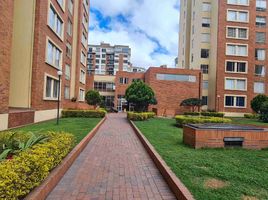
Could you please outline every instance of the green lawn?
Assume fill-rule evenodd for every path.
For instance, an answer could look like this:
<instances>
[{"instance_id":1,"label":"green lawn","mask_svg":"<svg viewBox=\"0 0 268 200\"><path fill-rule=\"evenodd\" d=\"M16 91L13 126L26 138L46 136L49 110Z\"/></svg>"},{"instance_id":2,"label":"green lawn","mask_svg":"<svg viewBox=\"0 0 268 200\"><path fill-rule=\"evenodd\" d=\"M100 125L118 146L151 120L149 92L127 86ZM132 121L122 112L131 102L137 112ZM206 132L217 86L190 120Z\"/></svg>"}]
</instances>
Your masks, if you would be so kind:
<instances>
[{"instance_id":1,"label":"green lawn","mask_svg":"<svg viewBox=\"0 0 268 200\"><path fill-rule=\"evenodd\" d=\"M257 151L255 150L233 149L204 149L196 150L184 145L182 142L182 129L176 128L174 119L151 119L153 120L142 122L135 122L138 127L151 143L174 172L192 193L196 199L203 200L236 200L247 199L246 196L253 200L255 196L258 199L268 199L268 150ZM212 188L207 186L208 180L216 179L224 183L225 187L218 189ZM212 184L213 188L216 185Z\"/></svg>"},{"instance_id":2,"label":"green lawn","mask_svg":"<svg viewBox=\"0 0 268 200\"><path fill-rule=\"evenodd\" d=\"M62 118L59 125L56 125L56 120L49 121L27 126L22 128L15 129L13 130L28 131L34 132L43 131L64 131L73 134L76 138L76 143L78 143L96 126L101 119L97 118Z\"/></svg>"},{"instance_id":3,"label":"green lawn","mask_svg":"<svg viewBox=\"0 0 268 200\"><path fill-rule=\"evenodd\" d=\"M250 125L263 126L267 126L268 128L268 123L264 123L264 122L257 120L259 119L254 119L238 118L231 118L233 122L233 123L240 124Z\"/></svg>"}]
</instances>

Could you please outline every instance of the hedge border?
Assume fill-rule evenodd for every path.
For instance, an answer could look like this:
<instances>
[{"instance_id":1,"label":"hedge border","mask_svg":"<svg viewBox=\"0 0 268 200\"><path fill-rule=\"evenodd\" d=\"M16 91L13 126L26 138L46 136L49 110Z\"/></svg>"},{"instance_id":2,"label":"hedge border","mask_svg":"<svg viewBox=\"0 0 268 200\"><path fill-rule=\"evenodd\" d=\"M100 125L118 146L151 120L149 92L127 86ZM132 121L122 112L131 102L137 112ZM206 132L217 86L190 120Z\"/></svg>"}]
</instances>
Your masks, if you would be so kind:
<instances>
[{"instance_id":1,"label":"hedge border","mask_svg":"<svg viewBox=\"0 0 268 200\"><path fill-rule=\"evenodd\" d=\"M84 149L91 140L96 134L100 127L105 121L108 118L105 116L95 127L94 129L90 131L88 135L66 156L62 161L60 165L55 168L43 182L40 186L36 187L31 193L26 196L25 200L37 200L35 199L41 200L45 200L46 198L49 194L56 186L61 179L71 166L73 163Z\"/></svg>"},{"instance_id":2,"label":"hedge border","mask_svg":"<svg viewBox=\"0 0 268 200\"><path fill-rule=\"evenodd\" d=\"M193 196L183 183L180 180L171 170L166 163L154 148L142 133L137 127L132 120L128 120L130 123L136 134L146 150L149 155L164 178L166 182L174 194L177 199L182 200L194 200Z\"/></svg>"}]
</instances>

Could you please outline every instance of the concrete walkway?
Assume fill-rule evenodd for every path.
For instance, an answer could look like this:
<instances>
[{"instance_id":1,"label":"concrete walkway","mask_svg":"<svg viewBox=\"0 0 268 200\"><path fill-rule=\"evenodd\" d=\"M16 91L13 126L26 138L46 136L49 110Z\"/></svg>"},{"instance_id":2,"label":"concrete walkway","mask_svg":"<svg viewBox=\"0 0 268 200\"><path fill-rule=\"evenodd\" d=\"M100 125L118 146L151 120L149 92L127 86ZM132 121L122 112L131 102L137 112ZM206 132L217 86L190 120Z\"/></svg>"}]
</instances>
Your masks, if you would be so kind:
<instances>
[{"instance_id":1,"label":"concrete walkway","mask_svg":"<svg viewBox=\"0 0 268 200\"><path fill-rule=\"evenodd\" d=\"M154 200L163 199L176 199L152 161L127 121L125 114L109 114L106 122L102 125L94 138L90 142L48 197L47 200L56 200L60 199L64 200L81 199L89 200L116 199L124 200L139 199L150 199Z\"/></svg>"}]
</instances>

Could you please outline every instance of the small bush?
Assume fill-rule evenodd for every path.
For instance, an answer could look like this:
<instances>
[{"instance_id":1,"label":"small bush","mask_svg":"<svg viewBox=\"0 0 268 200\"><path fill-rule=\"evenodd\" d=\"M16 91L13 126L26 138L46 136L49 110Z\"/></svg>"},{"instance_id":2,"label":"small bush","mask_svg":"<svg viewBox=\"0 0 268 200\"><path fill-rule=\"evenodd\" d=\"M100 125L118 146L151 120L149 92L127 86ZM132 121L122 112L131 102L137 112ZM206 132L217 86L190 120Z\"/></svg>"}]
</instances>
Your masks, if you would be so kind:
<instances>
[{"instance_id":1,"label":"small bush","mask_svg":"<svg viewBox=\"0 0 268 200\"><path fill-rule=\"evenodd\" d=\"M200 114L200 112L185 112L184 115L191 116L199 116Z\"/></svg>"},{"instance_id":2,"label":"small bush","mask_svg":"<svg viewBox=\"0 0 268 200\"><path fill-rule=\"evenodd\" d=\"M216 117L224 117L225 114L224 113L216 112L200 112L202 113L198 112L185 112L184 115L193 116L197 116L201 115L201 116Z\"/></svg>"},{"instance_id":3,"label":"small bush","mask_svg":"<svg viewBox=\"0 0 268 200\"><path fill-rule=\"evenodd\" d=\"M266 101L261 105L260 110L260 120L261 120L266 123L268 123L268 101Z\"/></svg>"},{"instance_id":4,"label":"small bush","mask_svg":"<svg viewBox=\"0 0 268 200\"><path fill-rule=\"evenodd\" d=\"M70 151L73 147L74 143L74 136L70 134L65 133L48 133L49 139L46 143L37 144L26 150L21 152L10 160L0 161L0 199L23 199L30 191L41 183L49 174L51 170L55 168Z\"/></svg>"},{"instance_id":5,"label":"small bush","mask_svg":"<svg viewBox=\"0 0 268 200\"><path fill-rule=\"evenodd\" d=\"M96 110L63 110L62 113L62 117L67 118L73 117L90 118L101 118L105 117L105 116L107 112L103 109L100 109Z\"/></svg>"},{"instance_id":6,"label":"small bush","mask_svg":"<svg viewBox=\"0 0 268 200\"><path fill-rule=\"evenodd\" d=\"M181 127L186 124L190 124L207 123L231 123L231 121L230 119L215 117L203 117L205 116L200 117L186 116L179 115L175 117L176 122L177 126Z\"/></svg>"},{"instance_id":7,"label":"small bush","mask_svg":"<svg viewBox=\"0 0 268 200\"><path fill-rule=\"evenodd\" d=\"M155 113L153 112L144 112L140 113L134 112L129 112L127 113L127 117L129 120L136 121L144 121L155 117Z\"/></svg>"},{"instance_id":8,"label":"small bush","mask_svg":"<svg viewBox=\"0 0 268 200\"><path fill-rule=\"evenodd\" d=\"M225 114L220 112L202 112L201 114L202 116L215 117L224 117Z\"/></svg>"},{"instance_id":9,"label":"small bush","mask_svg":"<svg viewBox=\"0 0 268 200\"><path fill-rule=\"evenodd\" d=\"M259 119L259 115L257 114L246 114L245 113L244 118L251 119Z\"/></svg>"}]
</instances>

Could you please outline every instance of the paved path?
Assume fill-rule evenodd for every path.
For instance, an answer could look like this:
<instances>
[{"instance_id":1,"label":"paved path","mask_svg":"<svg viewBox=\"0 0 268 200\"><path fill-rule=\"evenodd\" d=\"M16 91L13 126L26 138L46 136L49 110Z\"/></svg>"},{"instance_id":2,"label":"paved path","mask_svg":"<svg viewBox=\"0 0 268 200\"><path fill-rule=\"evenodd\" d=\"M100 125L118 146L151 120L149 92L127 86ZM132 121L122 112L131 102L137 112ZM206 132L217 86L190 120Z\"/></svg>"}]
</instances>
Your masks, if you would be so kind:
<instances>
[{"instance_id":1,"label":"paved path","mask_svg":"<svg viewBox=\"0 0 268 200\"><path fill-rule=\"evenodd\" d=\"M175 199L163 178L137 137L126 119L125 114L109 114L107 120L100 128L96 135L87 146L67 172L59 183L50 194L47 199L50 200L56 200L60 199L65 200L80 199L91 200L114 199L126 200L137 199L150 199L154 200L163 199Z\"/></svg>"}]
</instances>

